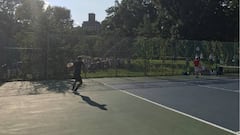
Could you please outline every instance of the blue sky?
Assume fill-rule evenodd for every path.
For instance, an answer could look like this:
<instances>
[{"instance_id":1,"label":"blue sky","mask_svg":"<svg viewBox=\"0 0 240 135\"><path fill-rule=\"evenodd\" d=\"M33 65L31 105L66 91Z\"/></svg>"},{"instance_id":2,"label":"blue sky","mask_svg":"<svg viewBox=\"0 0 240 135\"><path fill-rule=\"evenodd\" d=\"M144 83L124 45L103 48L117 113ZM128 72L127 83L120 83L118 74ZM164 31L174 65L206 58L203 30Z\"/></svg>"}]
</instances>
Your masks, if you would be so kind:
<instances>
[{"instance_id":1,"label":"blue sky","mask_svg":"<svg viewBox=\"0 0 240 135\"><path fill-rule=\"evenodd\" d=\"M82 22L88 20L88 13L95 13L96 15L96 20L101 22L102 21L103 21L106 16L106 14L105 10L109 7L113 6L115 0L45 0L46 3L52 6L59 6L64 7L71 10L72 19L74 20L75 25L82 25Z\"/></svg>"}]
</instances>

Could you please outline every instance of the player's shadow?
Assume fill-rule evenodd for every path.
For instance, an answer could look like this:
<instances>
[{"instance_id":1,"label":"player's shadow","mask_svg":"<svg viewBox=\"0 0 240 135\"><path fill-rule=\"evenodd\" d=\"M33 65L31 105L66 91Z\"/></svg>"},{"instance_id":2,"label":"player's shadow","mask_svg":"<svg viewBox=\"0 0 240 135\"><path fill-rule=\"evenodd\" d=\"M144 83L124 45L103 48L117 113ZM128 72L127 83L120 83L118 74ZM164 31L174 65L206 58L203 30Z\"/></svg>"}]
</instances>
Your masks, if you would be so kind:
<instances>
[{"instance_id":1,"label":"player's shadow","mask_svg":"<svg viewBox=\"0 0 240 135\"><path fill-rule=\"evenodd\" d=\"M104 104L100 104L94 101L89 97L88 96L80 95L80 93L76 92L74 92L74 94L81 97L83 101L84 101L90 105L94 107L96 107L102 110L108 111L106 110L109 110L105 107L108 106Z\"/></svg>"}]
</instances>

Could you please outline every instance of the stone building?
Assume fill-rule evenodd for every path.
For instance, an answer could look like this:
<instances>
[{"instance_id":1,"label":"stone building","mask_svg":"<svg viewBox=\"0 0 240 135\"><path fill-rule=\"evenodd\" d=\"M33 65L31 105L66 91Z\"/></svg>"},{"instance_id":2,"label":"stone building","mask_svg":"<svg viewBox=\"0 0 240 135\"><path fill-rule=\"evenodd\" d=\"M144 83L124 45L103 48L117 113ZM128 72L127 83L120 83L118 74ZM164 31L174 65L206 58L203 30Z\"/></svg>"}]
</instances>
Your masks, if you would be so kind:
<instances>
[{"instance_id":1,"label":"stone building","mask_svg":"<svg viewBox=\"0 0 240 135\"><path fill-rule=\"evenodd\" d=\"M82 25L82 28L87 31L92 32L98 32L99 31L101 26L100 22L96 21L95 18L95 14L93 13L89 13L88 21L84 21Z\"/></svg>"}]
</instances>

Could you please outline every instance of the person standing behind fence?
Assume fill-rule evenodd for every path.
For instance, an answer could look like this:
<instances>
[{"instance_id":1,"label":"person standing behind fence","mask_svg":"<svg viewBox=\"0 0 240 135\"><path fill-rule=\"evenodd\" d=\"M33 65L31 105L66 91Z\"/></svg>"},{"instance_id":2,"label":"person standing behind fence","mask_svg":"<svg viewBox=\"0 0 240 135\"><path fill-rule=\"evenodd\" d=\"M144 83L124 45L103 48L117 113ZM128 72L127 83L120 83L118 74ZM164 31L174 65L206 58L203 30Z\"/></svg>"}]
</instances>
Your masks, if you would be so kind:
<instances>
[{"instance_id":1,"label":"person standing behind fence","mask_svg":"<svg viewBox=\"0 0 240 135\"><path fill-rule=\"evenodd\" d=\"M201 70L200 58L199 60L198 56L196 59L195 57L193 64L194 62L194 69L196 77L197 79L199 74Z\"/></svg>"},{"instance_id":2,"label":"person standing behind fence","mask_svg":"<svg viewBox=\"0 0 240 135\"><path fill-rule=\"evenodd\" d=\"M82 68L84 65L84 64L81 57L79 56L78 56L76 61L73 63L68 63L67 66L69 68L74 67L74 70L73 77L75 81L74 81L72 89L73 91L77 91L77 89L81 86L83 82L82 81L81 72ZM77 83L77 87L76 85Z\"/></svg>"}]
</instances>

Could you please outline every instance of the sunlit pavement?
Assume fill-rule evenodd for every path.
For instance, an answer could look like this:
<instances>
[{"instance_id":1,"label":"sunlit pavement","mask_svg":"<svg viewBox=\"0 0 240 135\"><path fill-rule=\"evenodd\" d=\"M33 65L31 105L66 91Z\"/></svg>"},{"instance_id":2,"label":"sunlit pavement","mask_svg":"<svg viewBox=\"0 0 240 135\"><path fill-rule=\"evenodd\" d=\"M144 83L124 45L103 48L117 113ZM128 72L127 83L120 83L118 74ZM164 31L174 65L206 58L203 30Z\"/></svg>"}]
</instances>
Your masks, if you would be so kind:
<instances>
[{"instance_id":1,"label":"sunlit pavement","mask_svg":"<svg viewBox=\"0 0 240 135\"><path fill-rule=\"evenodd\" d=\"M109 79L85 79L84 84L78 91L78 93L71 92L71 81L65 81L21 82L11 82L5 83L0 86L0 135L124 135L122 134L129 135L227 135L233 134L223 130L198 121L177 113L168 110L127 94L123 92L105 84L106 80L116 84L119 83L127 83L128 79ZM151 77L147 80L151 81Z\"/></svg>"}]
</instances>

